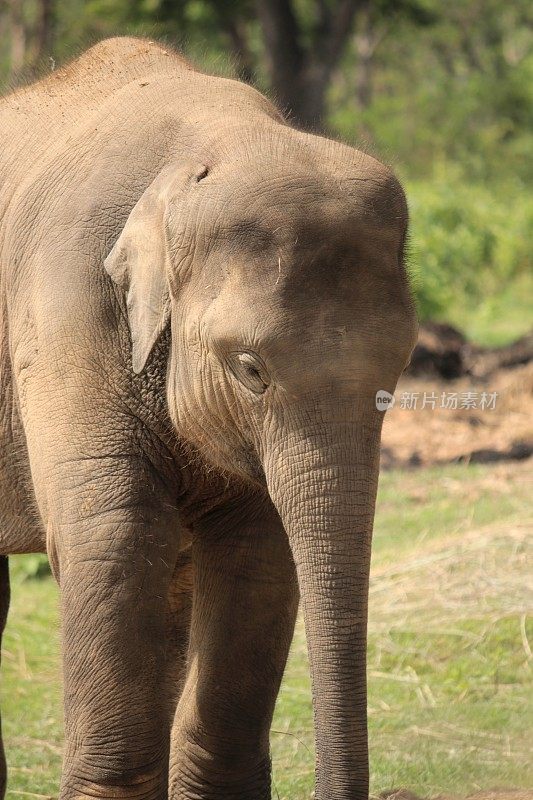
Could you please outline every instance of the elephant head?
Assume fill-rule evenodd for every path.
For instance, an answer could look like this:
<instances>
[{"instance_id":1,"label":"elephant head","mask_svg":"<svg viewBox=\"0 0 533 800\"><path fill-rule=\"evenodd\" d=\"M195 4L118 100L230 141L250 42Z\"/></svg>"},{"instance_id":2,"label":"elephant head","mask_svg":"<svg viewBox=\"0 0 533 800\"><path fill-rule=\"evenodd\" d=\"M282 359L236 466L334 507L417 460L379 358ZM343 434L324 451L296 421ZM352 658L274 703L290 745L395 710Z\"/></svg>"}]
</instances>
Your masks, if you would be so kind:
<instances>
[{"instance_id":1,"label":"elephant head","mask_svg":"<svg viewBox=\"0 0 533 800\"><path fill-rule=\"evenodd\" d=\"M126 290L133 349L133 369L140 373L160 332L171 321L171 350L167 376L169 412L179 435L192 443L219 470L266 487L286 529L297 570L305 620L313 684L317 765L317 799L345 800L368 796L366 709L366 620L371 537L377 481L382 413L376 409L375 396L380 388L392 393L415 342L416 322L402 259L407 223L406 203L402 189L390 171L374 159L349 147L278 126L276 135L247 140L238 147L165 168L137 203L105 264L109 273Z\"/></svg>"}]
</instances>

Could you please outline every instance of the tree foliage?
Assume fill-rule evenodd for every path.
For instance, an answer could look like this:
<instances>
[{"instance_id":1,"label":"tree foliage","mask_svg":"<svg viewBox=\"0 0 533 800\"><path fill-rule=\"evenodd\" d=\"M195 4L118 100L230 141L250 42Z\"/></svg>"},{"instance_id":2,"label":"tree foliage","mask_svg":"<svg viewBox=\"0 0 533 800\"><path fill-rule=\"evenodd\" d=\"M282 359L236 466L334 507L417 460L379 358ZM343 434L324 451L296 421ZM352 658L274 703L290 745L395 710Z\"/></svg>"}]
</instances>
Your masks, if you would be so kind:
<instances>
[{"instance_id":1,"label":"tree foliage","mask_svg":"<svg viewBox=\"0 0 533 800\"><path fill-rule=\"evenodd\" d=\"M204 69L249 81L270 94L296 124L308 129L321 129L372 150L407 177L414 222L413 251L420 276L417 289L422 315L454 316L453 311L486 301L500 283L506 290L515 278L521 281L531 266L531 207L526 188L533 176L533 7L528 0L317 0L0 0L0 75L11 81L51 69L98 38L123 33L149 35L181 48L190 59Z\"/></svg>"},{"instance_id":2,"label":"tree foliage","mask_svg":"<svg viewBox=\"0 0 533 800\"><path fill-rule=\"evenodd\" d=\"M386 156L393 155L417 174L426 174L433 164L450 158L463 164L466 173L482 179L505 171L529 178L533 123L533 10L528 0L449 0L446 4L433 0L87 0L0 0L0 69L6 78L44 65L47 69L98 37L124 32L163 37L183 50L203 66L253 82L271 94L295 123L307 128L330 129L351 141L363 139Z\"/></svg>"}]
</instances>

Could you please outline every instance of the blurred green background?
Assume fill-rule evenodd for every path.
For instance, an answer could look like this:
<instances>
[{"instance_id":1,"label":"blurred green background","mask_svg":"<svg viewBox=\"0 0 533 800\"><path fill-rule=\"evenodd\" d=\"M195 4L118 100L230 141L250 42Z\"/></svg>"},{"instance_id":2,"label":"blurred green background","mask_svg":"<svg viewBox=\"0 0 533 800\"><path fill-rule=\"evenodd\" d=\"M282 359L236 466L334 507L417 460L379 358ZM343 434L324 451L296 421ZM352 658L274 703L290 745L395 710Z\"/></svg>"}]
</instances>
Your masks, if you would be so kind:
<instances>
[{"instance_id":1,"label":"blurred green background","mask_svg":"<svg viewBox=\"0 0 533 800\"><path fill-rule=\"evenodd\" d=\"M199 67L252 82L275 99L297 125L329 133L363 147L393 165L405 182L411 209L410 265L422 320L428 317L458 325L472 340L489 345L505 344L531 327L533 199L530 190L533 174L533 5L526 0L328 0L18 0L0 0L0 73L7 87L49 71L93 41L109 35L131 33L160 38L181 49Z\"/></svg>"}]
</instances>

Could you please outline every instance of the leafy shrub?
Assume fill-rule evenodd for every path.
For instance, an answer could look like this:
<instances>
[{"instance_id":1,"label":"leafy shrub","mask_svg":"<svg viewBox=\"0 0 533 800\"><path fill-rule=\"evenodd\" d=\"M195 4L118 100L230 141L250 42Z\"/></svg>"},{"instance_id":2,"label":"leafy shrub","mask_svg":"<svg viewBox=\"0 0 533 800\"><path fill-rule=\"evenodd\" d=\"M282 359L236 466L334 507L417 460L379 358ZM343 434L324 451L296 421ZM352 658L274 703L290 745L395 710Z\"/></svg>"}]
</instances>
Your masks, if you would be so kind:
<instances>
[{"instance_id":1,"label":"leafy shrub","mask_svg":"<svg viewBox=\"0 0 533 800\"><path fill-rule=\"evenodd\" d=\"M407 182L407 193L410 207L411 227L409 260L420 317L448 319L466 329L476 326L476 319L490 303L493 313L517 315L512 298L514 287L525 287L531 272L531 261L533 249L533 198L520 183L490 186L470 183L442 168L431 182ZM517 319L517 333L532 324L524 306L522 319ZM505 300L509 308L496 309Z\"/></svg>"}]
</instances>

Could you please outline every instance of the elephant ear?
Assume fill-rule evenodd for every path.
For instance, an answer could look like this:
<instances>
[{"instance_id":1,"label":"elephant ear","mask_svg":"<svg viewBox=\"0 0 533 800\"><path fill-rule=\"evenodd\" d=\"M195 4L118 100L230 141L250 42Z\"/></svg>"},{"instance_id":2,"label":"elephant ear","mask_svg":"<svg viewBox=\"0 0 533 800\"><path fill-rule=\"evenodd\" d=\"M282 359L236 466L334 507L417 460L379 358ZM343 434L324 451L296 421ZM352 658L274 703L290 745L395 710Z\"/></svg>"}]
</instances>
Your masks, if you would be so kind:
<instances>
[{"instance_id":1,"label":"elephant ear","mask_svg":"<svg viewBox=\"0 0 533 800\"><path fill-rule=\"evenodd\" d=\"M167 201L167 193L162 186L161 175L144 193L132 210L116 243L104 262L105 269L111 277L127 293L127 309L132 341L132 370L137 374L142 371L157 340L168 323L171 305L168 278L169 270L165 220Z\"/></svg>"}]
</instances>

